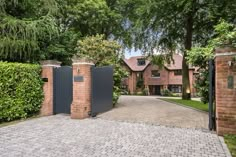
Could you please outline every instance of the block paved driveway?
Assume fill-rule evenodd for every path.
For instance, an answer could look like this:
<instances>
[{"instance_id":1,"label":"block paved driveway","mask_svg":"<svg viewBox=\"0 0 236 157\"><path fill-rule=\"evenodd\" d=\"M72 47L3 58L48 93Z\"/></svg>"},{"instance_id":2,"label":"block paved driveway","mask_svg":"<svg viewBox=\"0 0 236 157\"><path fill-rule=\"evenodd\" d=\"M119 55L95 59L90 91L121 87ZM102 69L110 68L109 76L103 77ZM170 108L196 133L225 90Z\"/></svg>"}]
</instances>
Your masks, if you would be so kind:
<instances>
[{"instance_id":1,"label":"block paved driveway","mask_svg":"<svg viewBox=\"0 0 236 157\"><path fill-rule=\"evenodd\" d=\"M187 128L182 128L166 126L148 123L136 120L124 122L112 118L107 120L101 115L97 118L93 118L82 120L73 120L67 115L57 115L53 116L38 118L30 120L13 125L0 128L0 157L16 157L20 156L27 157L40 157L44 156L55 157L135 157L216 157L225 157L230 156L222 139L213 133L199 129ZM109 112L104 114L108 117ZM136 113L129 113L131 116Z\"/></svg>"},{"instance_id":2,"label":"block paved driveway","mask_svg":"<svg viewBox=\"0 0 236 157\"><path fill-rule=\"evenodd\" d=\"M119 100L118 105L112 110L98 116L100 118L108 120L126 121L131 122L141 122L151 124L170 126L172 127L193 128L208 130L208 114L205 112L201 112L188 108L171 103L159 99L157 99L161 97L151 96L121 96Z\"/></svg>"}]
</instances>

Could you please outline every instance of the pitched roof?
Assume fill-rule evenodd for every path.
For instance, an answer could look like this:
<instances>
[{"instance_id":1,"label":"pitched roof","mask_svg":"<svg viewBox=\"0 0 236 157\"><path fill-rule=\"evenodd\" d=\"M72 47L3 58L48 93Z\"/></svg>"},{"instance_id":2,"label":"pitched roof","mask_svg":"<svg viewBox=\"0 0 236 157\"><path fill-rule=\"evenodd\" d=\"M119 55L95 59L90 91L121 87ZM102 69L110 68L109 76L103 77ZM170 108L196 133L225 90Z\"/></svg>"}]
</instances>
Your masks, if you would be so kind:
<instances>
[{"instance_id":1,"label":"pitched roof","mask_svg":"<svg viewBox=\"0 0 236 157\"><path fill-rule=\"evenodd\" d=\"M182 63L183 57L182 56L178 54L174 54L173 57L173 62L172 60L170 64L166 64L165 67L170 70L175 70L182 69Z\"/></svg>"},{"instance_id":2,"label":"pitched roof","mask_svg":"<svg viewBox=\"0 0 236 157\"><path fill-rule=\"evenodd\" d=\"M150 63L150 61L148 60L146 60L146 64L142 66L139 66L137 63L137 59L145 58L143 57L145 56L134 56L136 57L132 57L128 59L124 59L124 61L132 71L143 71ZM178 54L174 54L173 57L174 62L171 61L171 64L165 64L165 67L170 70L175 70L182 69L182 62L183 58L182 56ZM191 69L195 69L195 67L188 67Z\"/></svg>"},{"instance_id":3,"label":"pitched roof","mask_svg":"<svg viewBox=\"0 0 236 157\"><path fill-rule=\"evenodd\" d=\"M123 59L124 61L132 71L143 71L147 66L148 64L149 66L150 61L148 60L146 60L145 65L139 65L137 64L137 60L140 59L144 58L144 56L134 56L136 57L132 57L128 59Z\"/></svg>"}]
</instances>

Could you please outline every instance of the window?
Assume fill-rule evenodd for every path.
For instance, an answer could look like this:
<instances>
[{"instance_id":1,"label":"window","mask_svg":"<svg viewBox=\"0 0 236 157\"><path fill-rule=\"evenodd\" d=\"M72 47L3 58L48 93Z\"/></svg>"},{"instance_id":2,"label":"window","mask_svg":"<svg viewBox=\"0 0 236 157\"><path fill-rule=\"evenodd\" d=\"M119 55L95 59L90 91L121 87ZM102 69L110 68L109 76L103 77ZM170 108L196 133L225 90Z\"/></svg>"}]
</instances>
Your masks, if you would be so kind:
<instances>
[{"instance_id":1,"label":"window","mask_svg":"<svg viewBox=\"0 0 236 157\"><path fill-rule=\"evenodd\" d=\"M146 64L145 61L145 59L143 58L139 59L137 59L137 64L138 66L142 66Z\"/></svg>"},{"instance_id":2,"label":"window","mask_svg":"<svg viewBox=\"0 0 236 157\"><path fill-rule=\"evenodd\" d=\"M151 75L151 77L160 77L160 72L157 70L152 70Z\"/></svg>"},{"instance_id":3,"label":"window","mask_svg":"<svg viewBox=\"0 0 236 157\"><path fill-rule=\"evenodd\" d=\"M169 88L170 91L174 93L181 93L182 91L182 86L180 85L170 85Z\"/></svg>"},{"instance_id":4,"label":"window","mask_svg":"<svg viewBox=\"0 0 236 157\"><path fill-rule=\"evenodd\" d=\"M138 79L143 79L143 72L137 72L136 76L137 76Z\"/></svg>"},{"instance_id":5,"label":"window","mask_svg":"<svg viewBox=\"0 0 236 157\"><path fill-rule=\"evenodd\" d=\"M182 75L182 70L175 70L174 73L174 75Z\"/></svg>"}]
</instances>

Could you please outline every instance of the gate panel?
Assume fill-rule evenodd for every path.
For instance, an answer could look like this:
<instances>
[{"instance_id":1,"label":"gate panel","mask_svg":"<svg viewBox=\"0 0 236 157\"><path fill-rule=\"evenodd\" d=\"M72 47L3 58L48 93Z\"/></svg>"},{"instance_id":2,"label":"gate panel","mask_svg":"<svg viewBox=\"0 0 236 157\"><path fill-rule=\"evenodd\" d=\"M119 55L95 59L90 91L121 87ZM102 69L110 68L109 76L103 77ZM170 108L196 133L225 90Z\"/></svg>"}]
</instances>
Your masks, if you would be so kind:
<instances>
[{"instance_id":1,"label":"gate panel","mask_svg":"<svg viewBox=\"0 0 236 157\"><path fill-rule=\"evenodd\" d=\"M216 129L215 112L215 69L214 60L210 60L209 63L209 130L214 130Z\"/></svg>"},{"instance_id":2,"label":"gate panel","mask_svg":"<svg viewBox=\"0 0 236 157\"><path fill-rule=\"evenodd\" d=\"M54 114L61 113L65 113L69 114L70 112L70 108L72 101L72 88L73 84L72 79L72 68L68 66L62 66L64 67L54 68L53 74L54 76L53 92L54 90L53 103L53 108Z\"/></svg>"},{"instance_id":3,"label":"gate panel","mask_svg":"<svg viewBox=\"0 0 236 157\"><path fill-rule=\"evenodd\" d=\"M92 99L91 114L92 116L96 116L99 113L101 113L109 110L113 108L113 100L112 102L113 95L113 68L112 66L109 66L105 67L92 67L92 71L91 69L92 75Z\"/></svg>"}]
</instances>

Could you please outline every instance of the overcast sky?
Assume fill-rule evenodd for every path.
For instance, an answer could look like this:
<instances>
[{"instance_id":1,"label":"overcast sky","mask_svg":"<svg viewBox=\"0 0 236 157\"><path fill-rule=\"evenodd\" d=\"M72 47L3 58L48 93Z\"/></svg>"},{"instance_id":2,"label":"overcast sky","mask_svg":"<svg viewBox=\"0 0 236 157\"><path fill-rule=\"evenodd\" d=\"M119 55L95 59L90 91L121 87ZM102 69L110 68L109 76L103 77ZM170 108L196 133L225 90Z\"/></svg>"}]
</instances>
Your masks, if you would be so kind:
<instances>
[{"instance_id":1,"label":"overcast sky","mask_svg":"<svg viewBox=\"0 0 236 157\"><path fill-rule=\"evenodd\" d=\"M127 59L133 56L141 56L141 51L140 50L136 51L134 49L128 50L129 49L125 50L125 58Z\"/></svg>"}]
</instances>

